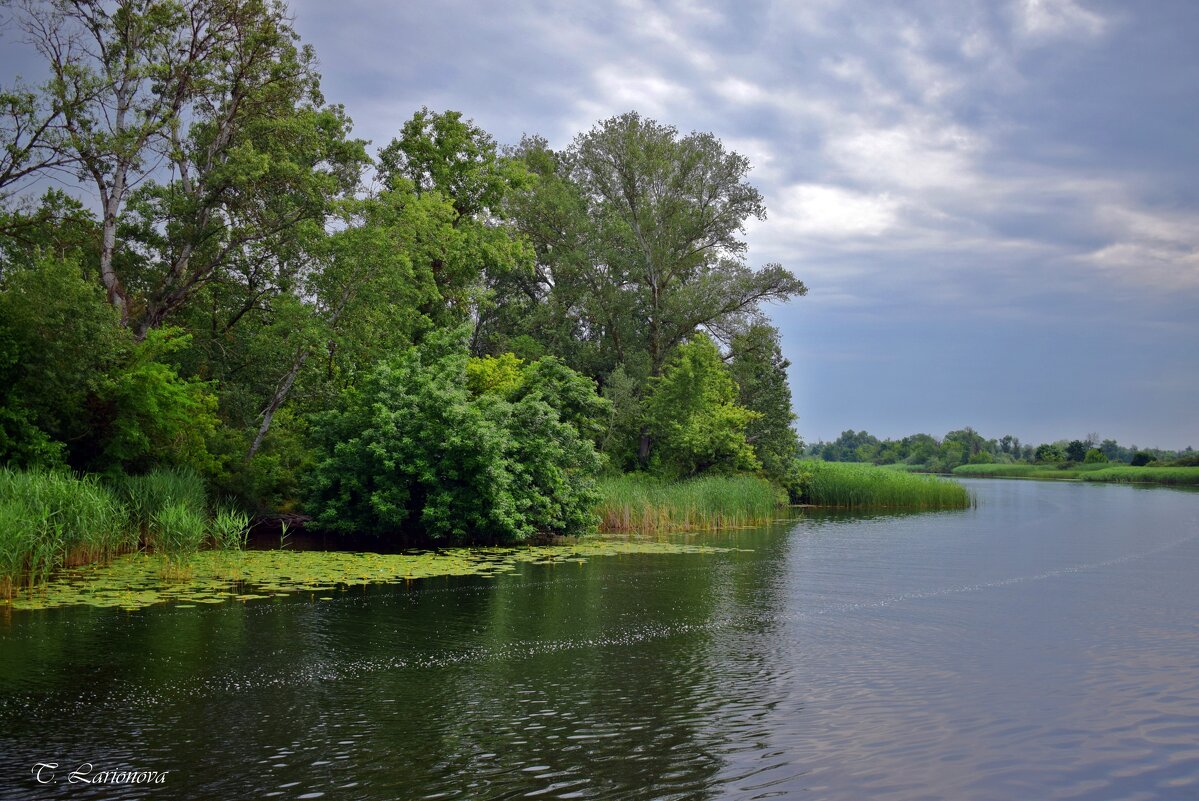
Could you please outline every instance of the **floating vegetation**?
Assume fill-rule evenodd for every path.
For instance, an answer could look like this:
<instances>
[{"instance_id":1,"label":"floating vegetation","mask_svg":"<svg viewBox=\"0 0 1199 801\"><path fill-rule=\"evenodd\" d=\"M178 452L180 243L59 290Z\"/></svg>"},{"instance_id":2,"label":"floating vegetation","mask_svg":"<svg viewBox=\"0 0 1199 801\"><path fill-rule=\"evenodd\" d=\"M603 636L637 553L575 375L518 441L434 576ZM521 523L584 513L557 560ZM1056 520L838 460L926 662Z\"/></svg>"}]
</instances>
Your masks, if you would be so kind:
<instances>
[{"instance_id":1,"label":"floating vegetation","mask_svg":"<svg viewBox=\"0 0 1199 801\"><path fill-rule=\"evenodd\" d=\"M584 540L573 544L515 548L465 548L431 552L392 554L307 551L252 551L233 553L206 550L192 555L187 564L189 574L174 581L162 579L165 556L140 553L125 555L106 565L93 565L62 571L47 584L16 595L8 603L12 608L29 610L81 605L132 610L170 601L181 607L237 601L250 601L299 592L321 593L321 600L331 599L329 592L340 587L395 582L445 576L494 576L514 572L520 563L553 564L581 563L592 557L627 554L672 553L722 553L735 549L671 542L645 541Z\"/></svg>"}]
</instances>

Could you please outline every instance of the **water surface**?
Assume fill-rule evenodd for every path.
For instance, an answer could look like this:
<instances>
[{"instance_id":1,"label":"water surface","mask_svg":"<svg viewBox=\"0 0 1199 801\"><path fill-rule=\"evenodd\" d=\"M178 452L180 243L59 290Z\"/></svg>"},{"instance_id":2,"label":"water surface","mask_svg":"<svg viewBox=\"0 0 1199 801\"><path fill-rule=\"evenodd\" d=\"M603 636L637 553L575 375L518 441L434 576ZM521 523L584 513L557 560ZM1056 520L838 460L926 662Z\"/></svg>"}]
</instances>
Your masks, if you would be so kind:
<instances>
[{"instance_id":1,"label":"water surface","mask_svg":"<svg viewBox=\"0 0 1199 801\"><path fill-rule=\"evenodd\" d=\"M618 555L558 565L520 564L514 573L491 578L452 577L324 592L191 608L161 605L135 610L76 608L9 612L0 619L0 798L395 799L421 798L806 799L1196 799L1199 791L1199 493L1105 485L976 480L977 510L906 516L808 515L764 529L692 538L691 542L750 548L749 552ZM167 770L163 785L124 787L67 784L66 773L85 762L102 769ZM61 764L54 783L37 785L30 769L41 761Z\"/></svg>"}]
</instances>

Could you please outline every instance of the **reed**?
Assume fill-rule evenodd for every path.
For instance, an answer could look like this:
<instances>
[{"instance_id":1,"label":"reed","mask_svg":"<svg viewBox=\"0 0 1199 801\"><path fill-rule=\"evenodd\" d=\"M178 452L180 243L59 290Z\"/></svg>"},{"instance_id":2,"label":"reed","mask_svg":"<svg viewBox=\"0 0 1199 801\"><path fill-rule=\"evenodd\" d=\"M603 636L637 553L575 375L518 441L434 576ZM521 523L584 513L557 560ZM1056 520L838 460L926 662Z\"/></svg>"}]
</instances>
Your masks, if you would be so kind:
<instances>
[{"instance_id":1,"label":"reed","mask_svg":"<svg viewBox=\"0 0 1199 801\"><path fill-rule=\"evenodd\" d=\"M805 474L803 501L817 506L858 509L885 509L922 511L969 508L973 503L973 498L963 486L950 480L892 469L884 469L867 464L828 462L802 462L802 469Z\"/></svg>"},{"instance_id":2,"label":"reed","mask_svg":"<svg viewBox=\"0 0 1199 801\"><path fill-rule=\"evenodd\" d=\"M778 489L766 480L751 476L716 476L673 482L658 479L642 474L629 474L600 481L602 499L597 510L600 517L600 530L609 533L658 533L689 530L712 530L769 523L775 517L778 507L786 502Z\"/></svg>"},{"instance_id":3,"label":"reed","mask_svg":"<svg viewBox=\"0 0 1199 801\"><path fill-rule=\"evenodd\" d=\"M956 476L975 477L1025 478L1042 480L1055 479L1072 479L1096 482L1119 483L1150 483L1174 485L1199 485L1199 467L1173 467L1113 465L1107 464L1079 464L1059 467L1051 465L1017 464L981 464L960 466L953 471Z\"/></svg>"},{"instance_id":4,"label":"reed","mask_svg":"<svg viewBox=\"0 0 1199 801\"><path fill-rule=\"evenodd\" d=\"M222 550L242 550L245 546L249 531L249 518L245 513L233 510L221 508L213 517L209 524L209 528L214 546Z\"/></svg>"},{"instance_id":5,"label":"reed","mask_svg":"<svg viewBox=\"0 0 1199 801\"><path fill-rule=\"evenodd\" d=\"M169 506L179 505L203 515L207 507L207 497L203 480L192 471L181 469L157 469L142 475L121 477L114 483L124 503L130 522L152 546L155 517Z\"/></svg>"},{"instance_id":6,"label":"reed","mask_svg":"<svg viewBox=\"0 0 1199 801\"><path fill-rule=\"evenodd\" d=\"M110 486L91 475L79 478L67 473L0 469L0 597L11 597L17 589L42 584L57 568L107 560L118 554L138 548L141 543L166 556L170 571L183 578L188 572L187 563L208 538L220 549L243 549L250 521L244 513L221 509L209 521L204 483L195 473L179 470L158 470L142 476L120 477Z\"/></svg>"},{"instance_id":7,"label":"reed","mask_svg":"<svg viewBox=\"0 0 1199 801\"><path fill-rule=\"evenodd\" d=\"M24 472L0 469L0 594L8 598L18 586L40 584L56 567L106 559L137 546L136 532L132 530L116 493L93 477L78 478L63 472L28 471Z\"/></svg>"},{"instance_id":8,"label":"reed","mask_svg":"<svg viewBox=\"0 0 1199 801\"><path fill-rule=\"evenodd\" d=\"M1163 467L1145 466L1141 467L1123 466L1115 466L1087 473L1079 477L1086 481L1121 483L1146 483L1199 486L1199 467L1190 466L1174 467Z\"/></svg>"}]
</instances>

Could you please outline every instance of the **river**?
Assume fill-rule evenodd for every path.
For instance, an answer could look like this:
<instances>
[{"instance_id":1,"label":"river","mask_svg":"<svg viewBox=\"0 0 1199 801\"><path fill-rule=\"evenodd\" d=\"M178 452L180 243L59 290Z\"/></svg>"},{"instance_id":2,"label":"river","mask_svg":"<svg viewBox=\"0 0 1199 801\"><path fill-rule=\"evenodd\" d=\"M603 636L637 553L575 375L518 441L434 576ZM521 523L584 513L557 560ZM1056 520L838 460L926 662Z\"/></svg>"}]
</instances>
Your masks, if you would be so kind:
<instances>
[{"instance_id":1,"label":"river","mask_svg":"<svg viewBox=\"0 0 1199 801\"><path fill-rule=\"evenodd\" d=\"M1159 488L975 479L976 509L920 515L849 515L809 511L767 528L695 537L692 541L742 549L722 553L620 555L550 566L524 563L510 575L435 579L348 589L323 602L311 594L190 608L158 604L138 611L74 608L0 613L0 799L426 799L573 798L652 799L1199 799L1199 493ZM159 784L96 784L94 778L115 771L159 772Z\"/></svg>"}]
</instances>

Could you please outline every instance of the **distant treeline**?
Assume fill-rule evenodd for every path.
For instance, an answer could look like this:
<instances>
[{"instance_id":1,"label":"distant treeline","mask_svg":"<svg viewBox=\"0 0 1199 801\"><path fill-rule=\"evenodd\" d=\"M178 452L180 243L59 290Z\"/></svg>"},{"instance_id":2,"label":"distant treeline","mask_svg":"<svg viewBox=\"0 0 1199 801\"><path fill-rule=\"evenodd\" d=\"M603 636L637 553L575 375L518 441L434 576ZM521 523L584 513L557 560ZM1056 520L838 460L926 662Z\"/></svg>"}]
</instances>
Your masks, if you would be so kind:
<instances>
[{"instance_id":1,"label":"distant treeline","mask_svg":"<svg viewBox=\"0 0 1199 801\"><path fill-rule=\"evenodd\" d=\"M987 439L970 427L949 432L940 439L928 434L916 434L899 439L879 439L864 431L846 430L832 442L819 441L806 447L805 453L808 457L835 462L867 462L875 464L905 464L926 469L931 472L949 472L964 464L1076 464L1119 463L1131 465L1184 466L1199 465L1199 456L1191 446L1179 451L1124 446L1112 439L1101 439L1094 433L1084 439L1066 440L1037 444L1025 443L1013 435Z\"/></svg>"}]
</instances>

